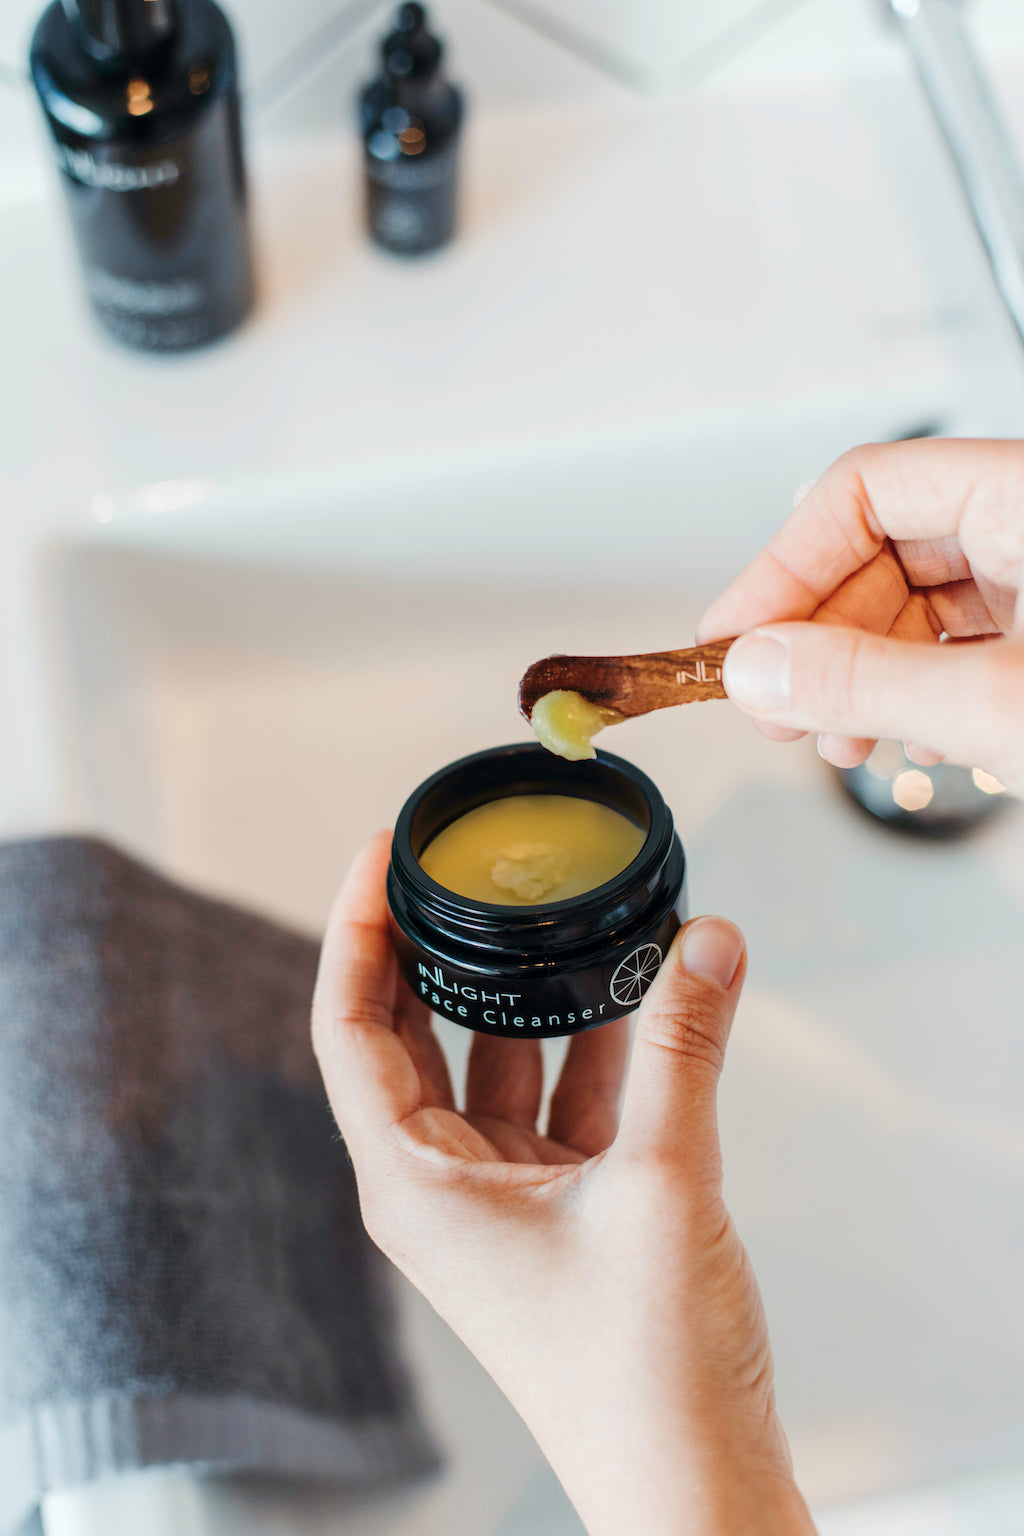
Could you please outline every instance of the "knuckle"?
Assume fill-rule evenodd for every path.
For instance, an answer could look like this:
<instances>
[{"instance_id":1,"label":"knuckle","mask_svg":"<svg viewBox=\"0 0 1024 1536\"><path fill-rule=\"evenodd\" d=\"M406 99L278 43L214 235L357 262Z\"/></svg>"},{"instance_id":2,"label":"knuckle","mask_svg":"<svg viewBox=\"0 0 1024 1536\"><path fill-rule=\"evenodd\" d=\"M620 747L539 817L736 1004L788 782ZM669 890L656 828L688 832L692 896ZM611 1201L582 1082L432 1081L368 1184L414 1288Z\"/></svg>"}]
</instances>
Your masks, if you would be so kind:
<instances>
[{"instance_id":1,"label":"knuckle","mask_svg":"<svg viewBox=\"0 0 1024 1536\"><path fill-rule=\"evenodd\" d=\"M680 1129L677 1138L648 1150L641 1164L630 1169L629 1202L642 1219L663 1223L669 1210L675 1223L680 1255L683 1259L704 1248L719 1224L723 1213L721 1156L716 1149L704 1149L697 1165L684 1131Z\"/></svg>"},{"instance_id":2,"label":"knuckle","mask_svg":"<svg viewBox=\"0 0 1024 1536\"><path fill-rule=\"evenodd\" d=\"M824 477L828 493L828 504L858 559L864 563L873 558L886 536L877 516L867 482L884 445L866 444L849 449L835 461ZM852 518L847 514L851 511L855 514Z\"/></svg>"},{"instance_id":3,"label":"knuckle","mask_svg":"<svg viewBox=\"0 0 1024 1536\"><path fill-rule=\"evenodd\" d=\"M824 664L818 682L820 700L833 712L840 723L837 727L841 732L849 724L857 720L862 711L866 652L866 637L850 631L838 639L830 635Z\"/></svg>"},{"instance_id":4,"label":"knuckle","mask_svg":"<svg viewBox=\"0 0 1024 1536\"><path fill-rule=\"evenodd\" d=\"M895 609L900 609L908 598L910 590L901 567L891 560L886 560L883 555L875 555L875 569L879 571L880 592L878 602L890 613Z\"/></svg>"},{"instance_id":5,"label":"knuckle","mask_svg":"<svg viewBox=\"0 0 1024 1536\"><path fill-rule=\"evenodd\" d=\"M387 1002L377 997L357 997L343 1007L328 999L315 994L311 1011L311 1032L314 1051L321 1064L339 1057L346 1047L366 1033L382 1028L391 1029L393 1012Z\"/></svg>"},{"instance_id":6,"label":"knuckle","mask_svg":"<svg viewBox=\"0 0 1024 1536\"><path fill-rule=\"evenodd\" d=\"M673 1065L688 1064L717 1079L724 1063L724 1031L719 1009L713 1000L699 997L688 1000L684 1008L678 1010L654 1006L646 1016L643 1033L646 1045L667 1055Z\"/></svg>"},{"instance_id":7,"label":"knuckle","mask_svg":"<svg viewBox=\"0 0 1024 1536\"><path fill-rule=\"evenodd\" d=\"M987 670L987 686L985 690L989 713L998 720L1018 721L1018 731L1024 730L1021 724L1024 720L1024 646L991 646L993 664Z\"/></svg>"}]
</instances>

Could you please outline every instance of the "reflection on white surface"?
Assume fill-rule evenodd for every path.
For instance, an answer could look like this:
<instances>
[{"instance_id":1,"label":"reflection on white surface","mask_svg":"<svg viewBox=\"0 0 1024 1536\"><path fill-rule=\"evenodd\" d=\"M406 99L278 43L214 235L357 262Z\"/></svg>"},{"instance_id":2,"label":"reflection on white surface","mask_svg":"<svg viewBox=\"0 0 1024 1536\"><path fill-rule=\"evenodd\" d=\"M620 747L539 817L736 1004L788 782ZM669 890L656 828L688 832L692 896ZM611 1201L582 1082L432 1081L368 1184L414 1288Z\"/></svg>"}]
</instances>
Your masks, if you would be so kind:
<instances>
[{"instance_id":1,"label":"reflection on white surface","mask_svg":"<svg viewBox=\"0 0 1024 1536\"><path fill-rule=\"evenodd\" d=\"M971 776L975 786L987 794L993 795L1006 793L1006 788L997 777L977 767L972 770Z\"/></svg>"},{"instance_id":2,"label":"reflection on white surface","mask_svg":"<svg viewBox=\"0 0 1024 1536\"><path fill-rule=\"evenodd\" d=\"M167 480L153 483L140 489L133 497L134 505L143 513L160 514L181 511L194 506L203 500L207 489L203 480L193 479Z\"/></svg>"},{"instance_id":3,"label":"reflection on white surface","mask_svg":"<svg viewBox=\"0 0 1024 1536\"><path fill-rule=\"evenodd\" d=\"M943 1488L922 1490L898 1499L874 1501L861 1509L832 1512L818 1517L819 1536L1019 1536L1024 1526L1024 1472L1013 1471L957 1481Z\"/></svg>"},{"instance_id":4,"label":"reflection on white surface","mask_svg":"<svg viewBox=\"0 0 1024 1536\"><path fill-rule=\"evenodd\" d=\"M931 1135L960 1144L963 1155L990 1159L994 1174L1004 1176L1010 1170L1024 1176L1024 1119L977 1111L937 1098L921 1088L915 1079L889 1070L884 1058L867 1050L828 1019L802 1012L790 999L762 994L755 982L747 986L744 1001L746 1028L740 1051L767 1081L776 1076L810 1089L823 1111L828 1105L851 1112L873 1125L875 1136L887 1132L900 1138ZM912 984L915 961L908 957L906 969Z\"/></svg>"},{"instance_id":5,"label":"reflection on white surface","mask_svg":"<svg viewBox=\"0 0 1024 1536\"><path fill-rule=\"evenodd\" d=\"M934 795L934 786L930 778L922 771L915 769L908 769L897 775L892 784L892 797L896 804L906 811L912 812L921 810L929 805Z\"/></svg>"},{"instance_id":6,"label":"reflection on white surface","mask_svg":"<svg viewBox=\"0 0 1024 1536\"><path fill-rule=\"evenodd\" d=\"M108 492L95 492L90 498L90 511L95 521L99 523L106 523L112 520L115 510L115 498Z\"/></svg>"}]
</instances>

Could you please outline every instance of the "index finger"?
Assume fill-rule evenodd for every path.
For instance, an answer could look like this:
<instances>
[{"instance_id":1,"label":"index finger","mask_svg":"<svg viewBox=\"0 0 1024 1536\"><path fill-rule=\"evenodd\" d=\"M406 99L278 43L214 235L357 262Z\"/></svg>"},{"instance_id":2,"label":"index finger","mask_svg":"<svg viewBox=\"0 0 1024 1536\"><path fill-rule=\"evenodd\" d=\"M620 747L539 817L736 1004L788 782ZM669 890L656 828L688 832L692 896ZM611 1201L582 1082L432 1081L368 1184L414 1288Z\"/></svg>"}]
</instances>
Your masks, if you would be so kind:
<instances>
[{"instance_id":1,"label":"index finger","mask_svg":"<svg viewBox=\"0 0 1024 1536\"><path fill-rule=\"evenodd\" d=\"M394 1028L398 982L397 965L389 934L386 883L391 834L381 832L358 854L331 910L323 945L313 1004L313 1042L334 1112L346 1142L365 1136L378 1136L421 1106L421 1082L415 1064Z\"/></svg>"},{"instance_id":2,"label":"index finger","mask_svg":"<svg viewBox=\"0 0 1024 1536\"><path fill-rule=\"evenodd\" d=\"M698 643L735 635L762 624L783 620L809 619L847 578L875 557L888 537L895 542L948 540L958 535L965 512L980 485L1005 475L1020 477L1020 451L1014 443L948 440L900 442L865 446L843 455L818 481L765 548L707 612L697 630Z\"/></svg>"}]
</instances>

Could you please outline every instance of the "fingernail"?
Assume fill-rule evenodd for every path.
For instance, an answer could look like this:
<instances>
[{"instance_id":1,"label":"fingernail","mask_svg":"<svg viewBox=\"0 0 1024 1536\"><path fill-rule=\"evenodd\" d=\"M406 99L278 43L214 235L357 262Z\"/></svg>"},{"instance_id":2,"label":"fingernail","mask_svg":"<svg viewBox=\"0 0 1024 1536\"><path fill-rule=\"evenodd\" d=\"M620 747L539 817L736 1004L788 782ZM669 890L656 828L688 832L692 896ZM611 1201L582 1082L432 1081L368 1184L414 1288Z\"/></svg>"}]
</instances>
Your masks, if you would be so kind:
<instances>
[{"instance_id":1,"label":"fingernail","mask_svg":"<svg viewBox=\"0 0 1024 1536\"><path fill-rule=\"evenodd\" d=\"M707 917L690 924L683 935L680 958L685 969L692 975L717 982L724 990L730 986L735 976L744 952L744 938L734 924L722 919Z\"/></svg>"},{"instance_id":2,"label":"fingernail","mask_svg":"<svg viewBox=\"0 0 1024 1536\"><path fill-rule=\"evenodd\" d=\"M766 712L783 710L789 706L789 655L786 646L779 640L755 630L735 641L726 655L723 670L723 681L728 695L736 702L749 708Z\"/></svg>"}]
</instances>

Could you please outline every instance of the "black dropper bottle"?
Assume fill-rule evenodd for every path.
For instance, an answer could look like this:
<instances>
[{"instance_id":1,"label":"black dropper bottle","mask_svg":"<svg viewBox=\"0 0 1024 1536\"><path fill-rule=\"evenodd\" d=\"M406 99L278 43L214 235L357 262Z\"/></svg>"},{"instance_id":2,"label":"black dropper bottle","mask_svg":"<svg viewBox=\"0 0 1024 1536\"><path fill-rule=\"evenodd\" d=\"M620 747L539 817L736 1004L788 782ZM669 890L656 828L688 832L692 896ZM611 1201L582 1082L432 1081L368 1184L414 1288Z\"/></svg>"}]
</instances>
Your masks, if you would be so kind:
<instances>
[{"instance_id":1,"label":"black dropper bottle","mask_svg":"<svg viewBox=\"0 0 1024 1536\"><path fill-rule=\"evenodd\" d=\"M453 234L456 206L457 160L464 105L460 91L440 76L442 45L428 29L424 6L407 2L396 13L395 28L382 42L382 73L362 90L360 116L365 155L366 210L369 231L375 242L398 254L423 254L445 245Z\"/></svg>"},{"instance_id":2,"label":"black dropper bottle","mask_svg":"<svg viewBox=\"0 0 1024 1536\"><path fill-rule=\"evenodd\" d=\"M52 134L92 308L107 331L123 343L146 350L171 351L202 345L237 327L252 306L252 280L234 41L228 20L213 0L54 0L42 15L30 46L30 71Z\"/></svg>"}]
</instances>

